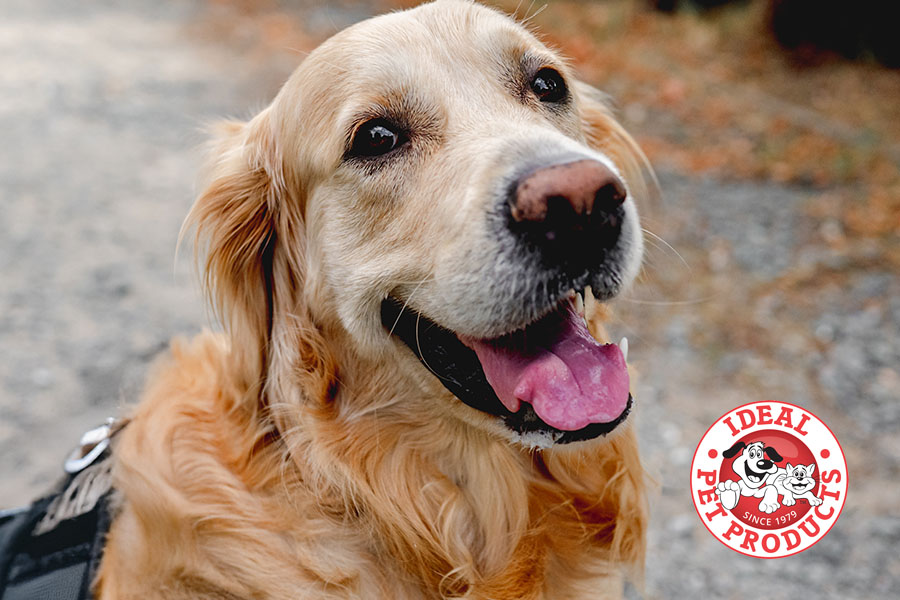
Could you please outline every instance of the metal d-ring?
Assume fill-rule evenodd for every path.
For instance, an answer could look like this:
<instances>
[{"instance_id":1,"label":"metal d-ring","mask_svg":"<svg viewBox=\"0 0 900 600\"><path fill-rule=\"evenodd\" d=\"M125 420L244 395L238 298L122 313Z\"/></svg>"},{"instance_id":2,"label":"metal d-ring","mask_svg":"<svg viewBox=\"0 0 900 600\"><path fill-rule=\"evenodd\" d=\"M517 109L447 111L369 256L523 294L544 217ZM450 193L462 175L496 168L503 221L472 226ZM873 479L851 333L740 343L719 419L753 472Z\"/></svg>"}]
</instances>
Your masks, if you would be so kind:
<instances>
[{"instance_id":1,"label":"metal d-ring","mask_svg":"<svg viewBox=\"0 0 900 600\"><path fill-rule=\"evenodd\" d=\"M109 447L110 440L128 421L109 418L103 425L85 432L81 438L79 446L70 453L64 464L65 471L70 474L78 473L91 464Z\"/></svg>"}]
</instances>

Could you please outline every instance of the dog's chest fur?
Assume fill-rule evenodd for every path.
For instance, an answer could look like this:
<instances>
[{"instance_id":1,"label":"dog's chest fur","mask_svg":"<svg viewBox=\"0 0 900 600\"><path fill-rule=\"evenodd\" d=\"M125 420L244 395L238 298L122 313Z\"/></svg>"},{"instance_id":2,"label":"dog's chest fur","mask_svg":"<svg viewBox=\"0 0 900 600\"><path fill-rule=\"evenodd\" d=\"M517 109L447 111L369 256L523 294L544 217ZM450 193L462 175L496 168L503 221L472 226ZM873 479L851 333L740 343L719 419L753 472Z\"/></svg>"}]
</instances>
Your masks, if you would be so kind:
<instances>
[{"instance_id":1,"label":"dog's chest fur","mask_svg":"<svg viewBox=\"0 0 900 600\"><path fill-rule=\"evenodd\" d=\"M409 423L396 424L408 433L398 434L377 415L343 423L337 410L324 402L303 406L293 428L276 429L279 418L247 399L248 389L233 375L226 343L208 333L189 344L175 344L172 359L157 368L150 386L117 450L116 484L123 497L122 509L112 528L98 582L99 598L430 598L447 597L539 599L619 596L622 582L612 565L635 561L642 552L641 532L645 519L633 462L638 460L633 433L628 430L590 450L529 454L500 441L472 436L437 447L428 423L411 437Z\"/></svg>"}]
</instances>

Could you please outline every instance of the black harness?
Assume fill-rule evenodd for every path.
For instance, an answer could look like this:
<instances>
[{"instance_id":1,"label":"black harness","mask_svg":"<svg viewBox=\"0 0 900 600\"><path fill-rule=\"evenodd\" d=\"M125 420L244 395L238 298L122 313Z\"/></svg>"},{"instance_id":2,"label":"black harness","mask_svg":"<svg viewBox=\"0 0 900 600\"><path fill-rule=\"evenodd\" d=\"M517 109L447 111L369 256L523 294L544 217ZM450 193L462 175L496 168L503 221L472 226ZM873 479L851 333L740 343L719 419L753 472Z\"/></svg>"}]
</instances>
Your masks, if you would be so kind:
<instances>
[{"instance_id":1,"label":"black harness","mask_svg":"<svg viewBox=\"0 0 900 600\"><path fill-rule=\"evenodd\" d=\"M101 560L106 536L112 519L114 491L111 486L111 440L125 424L111 420L101 427L86 433L80 446L66 462L66 476L50 494L37 500L29 507L0 513L0 600L92 600L91 587Z\"/></svg>"}]
</instances>

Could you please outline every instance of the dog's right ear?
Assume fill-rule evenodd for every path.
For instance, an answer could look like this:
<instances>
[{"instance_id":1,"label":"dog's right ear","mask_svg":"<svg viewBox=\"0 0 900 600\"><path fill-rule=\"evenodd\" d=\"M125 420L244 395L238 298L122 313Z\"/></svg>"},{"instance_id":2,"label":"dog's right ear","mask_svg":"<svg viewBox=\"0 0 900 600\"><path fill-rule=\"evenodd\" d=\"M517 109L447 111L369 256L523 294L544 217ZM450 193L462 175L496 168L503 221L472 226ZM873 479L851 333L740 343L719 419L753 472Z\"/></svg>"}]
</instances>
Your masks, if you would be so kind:
<instances>
[{"instance_id":1,"label":"dog's right ear","mask_svg":"<svg viewBox=\"0 0 900 600\"><path fill-rule=\"evenodd\" d=\"M731 458L743 450L747 446L743 441L737 442L731 447L723 452L723 458Z\"/></svg>"},{"instance_id":2,"label":"dog's right ear","mask_svg":"<svg viewBox=\"0 0 900 600\"><path fill-rule=\"evenodd\" d=\"M248 123L230 121L218 125L213 143L206 184L187 217L181 234L192 228L195 234L195 253L205 293L217 316L232 339L232 351L240 354L236 363L247 369L246 377L260 382L266 370L266 356L276 294L273 268L279 237L277 225L285 193L284 180L278 152L271 132L268 108Z\"/></svg>"}]
</instances>

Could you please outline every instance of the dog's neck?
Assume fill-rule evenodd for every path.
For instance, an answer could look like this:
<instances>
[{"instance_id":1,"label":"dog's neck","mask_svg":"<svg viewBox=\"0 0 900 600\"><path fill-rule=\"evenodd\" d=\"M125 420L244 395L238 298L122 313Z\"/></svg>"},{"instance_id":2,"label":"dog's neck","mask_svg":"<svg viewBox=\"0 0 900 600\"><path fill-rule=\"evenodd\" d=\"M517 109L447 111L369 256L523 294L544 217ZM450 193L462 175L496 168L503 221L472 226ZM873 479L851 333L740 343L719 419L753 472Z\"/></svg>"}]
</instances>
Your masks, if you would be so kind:
<instances>
[{"instance_id":1,"label":"dog's neck","mask_svg":"<svg viewBox=\"0 0 900 600\"><path fill-rule=\"evenodd\" d=\"M453 419L435 418L434 402L447 402L446 398L414 398L409 392L418 386L400 371L385 368L383 361L364 359L344 339L334 344L308 341L289 344L297 353L281 352L278 359L293 363L277 365L270 371L282 378L268 381L266 395L286 449L301 473L331 473L331 479L318 479L321 496L337 503L332 509L365 522L372 551L386 560L384 566L420 589L440 590L450 597L469 592L484 598L538 598L549 581L562 588L600 576L609 578L609 564L637 561L642 552L644 517L640 466L633 434L627 429L608 441L534 453ZM311 365L303 344L308 345L316 362ZM340 465L340 469L322 469L323 464ZM352 360L353 369L339 369Z\"/></svg>"}]
</instances>

